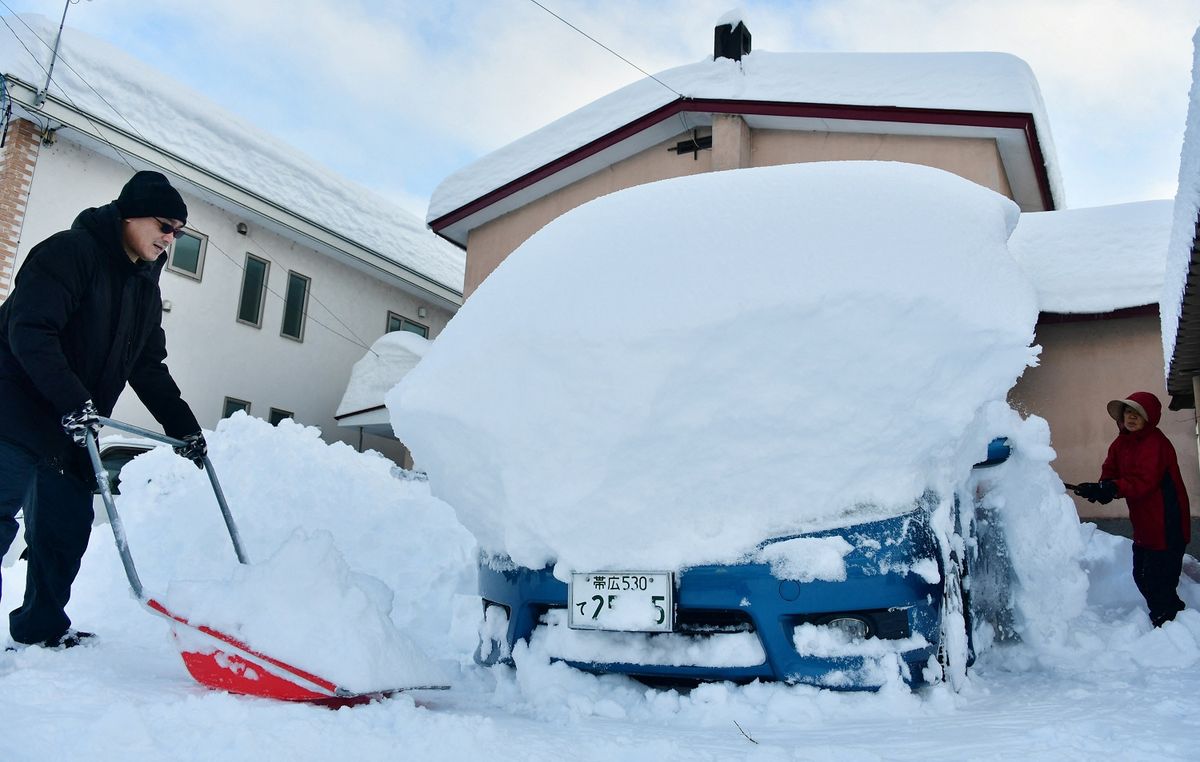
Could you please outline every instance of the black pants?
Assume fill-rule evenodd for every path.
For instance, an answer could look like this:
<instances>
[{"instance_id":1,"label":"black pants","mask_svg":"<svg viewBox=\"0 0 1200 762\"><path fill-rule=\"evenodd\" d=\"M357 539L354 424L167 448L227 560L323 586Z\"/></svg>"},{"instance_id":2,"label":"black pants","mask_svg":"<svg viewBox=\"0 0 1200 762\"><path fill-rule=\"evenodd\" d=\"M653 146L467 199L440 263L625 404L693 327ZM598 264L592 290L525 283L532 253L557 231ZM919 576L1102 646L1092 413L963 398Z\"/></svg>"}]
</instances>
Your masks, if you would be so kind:
<instances>
[{"instance_id":1,"label":"black pants","mask_svg":"<svg viewBox=\"0 0 1200 762\"><path fill-rule=\"evenodd\" d=\"M1178 612L1184 610L1184 604L1176 593L1182 568L1184 547L1162 550L1152 550L1141 547L1135 544L1133 548L1133 573L1134 581L1147 603L1152 624L1157 627L1168 621L1173 620Z\"/></svg>"},{"instance_id":2,"label":"black pants","mask_svg":"<svg viewBox=\"0 0 1200 762\"><path fill-rule=\"evenodd\" d=\"M13 517L24 505L25 535L28 546L27 581L23 604L10 613L10 634L14 640L23 643L36 643L56 640L67 632L71 622L64 610L90 536L93 514L91 489L80 480L57 471L28 451L14 444L0 440L0 552L5 552L15 536L16 523Z\"/></svg>"}]
</instances>

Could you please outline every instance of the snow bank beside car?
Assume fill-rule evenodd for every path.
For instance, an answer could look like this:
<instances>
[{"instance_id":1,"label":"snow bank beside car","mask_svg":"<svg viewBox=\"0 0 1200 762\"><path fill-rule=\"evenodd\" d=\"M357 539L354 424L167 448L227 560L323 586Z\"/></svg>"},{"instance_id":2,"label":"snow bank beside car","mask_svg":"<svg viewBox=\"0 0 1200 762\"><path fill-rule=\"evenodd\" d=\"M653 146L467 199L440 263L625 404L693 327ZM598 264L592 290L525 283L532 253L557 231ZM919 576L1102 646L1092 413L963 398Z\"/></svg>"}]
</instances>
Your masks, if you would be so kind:
<instances>
[{"instance_id":1,"label":"snow bank beside car","mask_svg":"<svg viewBox=\"0 0 1200 762\"><path fill-rule=\"evenodd\" d=\"M1001 399L1036 354L1030 343L1037 312L1034 292L1009 255L1005 243L1019 216L1016 205L997 194L937 169L882 162L835 162L709 173L627 189L574 209L543 228L503 262L459 312L420 364L387 398L394 425L430 478L434 493L449 503L483 546L532 569L557 560L563 569L664 568L736 560L764 539L841 521L860 503L907 509L926 489L952 490L961 475L963 450L982 458L988 438L970 427L983 403Z\"/></svg>"},{"instance_id":2,"label":"snow bank beside car","mask_svg":"<svg viewBox=\"0 0 1200 762\"><path fill-rule=\"evenodd\" d=\"M286 421L275 427L239 412L208 435L209 450L251 564L240 567L206 476L165 447L138 457L124 468L118 505L138 572L150 595L162 597L182 615L243 638L253 647L354 689L375 690L410 681L424 682L437 675L430 659L459 659L461 646L446 639L456 594L473 588L474 543L445 504L430 496L425 482L395 478L392 463L376 453L359 454L345 444L326 445L317 429ZM80 578L75 598L108 602L126 596L126 583L110 539L100 534L92 539L93 551L109 558ZM142 626L168 628L146 617Z\"/></svg>"}]
</instances>

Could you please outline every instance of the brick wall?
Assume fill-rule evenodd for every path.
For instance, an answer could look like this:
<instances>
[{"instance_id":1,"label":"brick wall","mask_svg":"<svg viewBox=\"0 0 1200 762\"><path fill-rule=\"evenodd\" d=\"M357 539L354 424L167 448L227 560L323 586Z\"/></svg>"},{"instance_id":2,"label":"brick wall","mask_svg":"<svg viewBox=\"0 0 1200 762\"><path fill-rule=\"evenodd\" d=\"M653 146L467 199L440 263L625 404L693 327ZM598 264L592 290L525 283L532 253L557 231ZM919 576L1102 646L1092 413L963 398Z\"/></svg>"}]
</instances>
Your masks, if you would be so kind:
<instances>
[{"instance_id":1,"label":"brick wall","mask_svg":"<svg viewBox=\"0 0 1200 762\"><path fill-rule=\"evenodd\" d=\"M41 142L38 128L32 123L23 119L13 119L8 126L3 147L0 151L0 303L6 298L11 288L17 251L37 157Z\"/></svg>"}]
</instances>

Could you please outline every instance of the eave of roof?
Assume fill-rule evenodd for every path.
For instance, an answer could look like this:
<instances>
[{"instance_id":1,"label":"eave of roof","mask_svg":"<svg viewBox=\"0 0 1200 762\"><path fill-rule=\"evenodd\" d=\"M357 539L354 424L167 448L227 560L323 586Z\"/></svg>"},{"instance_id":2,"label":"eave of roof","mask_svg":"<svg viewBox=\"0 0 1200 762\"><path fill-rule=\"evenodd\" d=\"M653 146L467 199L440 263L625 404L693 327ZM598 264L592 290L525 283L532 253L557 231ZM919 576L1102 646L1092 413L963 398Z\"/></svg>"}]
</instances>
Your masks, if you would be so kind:
<instances>
[{"instance_id":1,"label":"eave of roof","mask_svg":"<svg viewBox=\"0 0 1200 762\"><path fill-rule=\"evenodd\" d=\"M1055 201L1043 151L1038 136L1034 117L1031 113L879 106L870 106L747 100L678 98L429 222L430 227L443 238L465 248L467 231L509 210L502 208L489 215L487 211L502 202L585 161L636 137L681 114L737 114L753 117L775 117L800 120L820 120L829 131L850 131L847 126L869 123L883 125L923 125L949 129L972 128L996 135L1001 131L1020 132L1032 174L1032 187L1013 190L1025 211L1046 211L1055 209ZM1021 175L1019 169L1004 161L1011 180ZM545 188L547 193L557 188Z\"/></svg>"},{"instance_id":2,"label":"eave of roof","mask_svg":"<svg viewBox=\"0 0 1200 762\"><path fill-rule=\"evenodd\" d=\"M1197 407L1191 378L1200 375L1200 239L1200 215L1194 223L1195 234L1192 240L1190 259L1182 299L1174 348L1169 361L1166 382L1168 392L1171 397L1169 408L1175 410Z\"/></svg>"},{"instance_id":3,"label":"eave of roof","mask_svg":"<svg viewBox=\"0 0 1200 762\"><path fill-rule=\"evenodd\" d=\"M1125 308L1099 313L1065 313L1041 311L1037 321L1037 326L1057 324L1101 321L1141 317L1159 317L1159 305L1155 303Z\"/></svg>"}]
</instances>

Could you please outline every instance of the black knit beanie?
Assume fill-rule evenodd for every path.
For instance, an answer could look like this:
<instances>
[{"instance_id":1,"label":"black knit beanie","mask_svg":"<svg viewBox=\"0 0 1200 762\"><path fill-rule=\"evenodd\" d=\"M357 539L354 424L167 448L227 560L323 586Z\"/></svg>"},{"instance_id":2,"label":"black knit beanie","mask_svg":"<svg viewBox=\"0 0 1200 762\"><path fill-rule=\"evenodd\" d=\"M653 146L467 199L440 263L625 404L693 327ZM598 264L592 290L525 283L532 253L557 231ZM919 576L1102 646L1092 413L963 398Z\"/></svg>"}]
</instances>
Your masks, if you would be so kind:
<instances>
[{"instance_id":1,"label":"black knit beanie","mask_svg":"<svg viewBox=\"0 0 1200 762\"><path fill-rule=\"evenodd\" d=\"M186 222L187 216L187 208L179 192L173 188L163 174L153 171L139 171L125 184L115 202L122 218L127 219L143 217L158 217Z\"/></svg>"}]
</instances>

